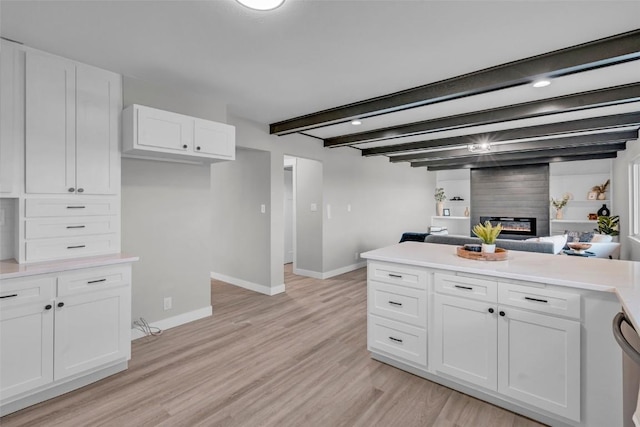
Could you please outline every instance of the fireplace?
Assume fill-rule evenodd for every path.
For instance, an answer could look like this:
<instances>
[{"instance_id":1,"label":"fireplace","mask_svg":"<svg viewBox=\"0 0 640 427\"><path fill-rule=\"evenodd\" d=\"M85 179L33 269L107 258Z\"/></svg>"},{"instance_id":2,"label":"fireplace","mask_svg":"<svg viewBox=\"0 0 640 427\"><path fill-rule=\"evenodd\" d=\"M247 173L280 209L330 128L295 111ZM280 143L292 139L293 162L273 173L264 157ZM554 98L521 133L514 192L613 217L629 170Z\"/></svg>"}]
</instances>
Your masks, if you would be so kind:
<instances>
[{"instance_id":1,"label":"fireplace","mask_svg":"<svg viewBox=\"0 0 640 427\"><path fill-rule=\"evenodd\" d=\"M535 236L537 235L536 224L536 218L528 217L512 217L480 216L480 222L483 223L488 221L493 225L502 224L503 229L500 235L514 235L526 237Z\"/></svg>"}]
</instances>

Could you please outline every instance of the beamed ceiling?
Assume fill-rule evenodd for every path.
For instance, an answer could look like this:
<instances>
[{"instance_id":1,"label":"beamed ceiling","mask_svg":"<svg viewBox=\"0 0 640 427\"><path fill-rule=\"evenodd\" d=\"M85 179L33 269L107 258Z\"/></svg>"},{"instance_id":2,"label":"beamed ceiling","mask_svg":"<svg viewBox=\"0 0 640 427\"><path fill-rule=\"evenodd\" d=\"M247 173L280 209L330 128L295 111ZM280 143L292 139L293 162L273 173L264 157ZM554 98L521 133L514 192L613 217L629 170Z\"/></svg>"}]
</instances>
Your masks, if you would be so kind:
<instances>
[{"instance_id":1,"label":"beamed ceiling","mask_svg":"<svg viewBox=\"0 0 640 427\"><path fill-rule=\"evenodd\" d=\"M637 140L640 123L640 29L458 76L389 94L270 124L270 133L279 135L298 133L322 139L326 148L351 147L361 150L363 156L387 156L391 162L409 162L412 167L426 167L430 170L491 167L579 160L612 158L630 142ZM489 152L470 152L469 145L490 143ZM548 87L534 88L532 83L544 79L552 82ZM350 124L355 118L363 122L358 127ZM397 75L388 78L402 79L402 72L400 67Z\"/></svg>"}]
</instances>

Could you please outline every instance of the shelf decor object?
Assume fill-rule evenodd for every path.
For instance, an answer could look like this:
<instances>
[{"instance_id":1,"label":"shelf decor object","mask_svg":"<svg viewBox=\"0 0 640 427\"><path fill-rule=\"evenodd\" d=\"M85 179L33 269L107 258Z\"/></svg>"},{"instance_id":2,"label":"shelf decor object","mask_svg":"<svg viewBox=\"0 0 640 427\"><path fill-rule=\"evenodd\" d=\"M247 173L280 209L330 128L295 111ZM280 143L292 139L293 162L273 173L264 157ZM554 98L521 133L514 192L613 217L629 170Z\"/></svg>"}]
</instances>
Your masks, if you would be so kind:
<instances>
[{"instance_id":1,"label":"shelf decor object","mask_svg":"<svg viewBox=\"0 0 640 427\"><path fill-rule=\"evenodd\" d=\"M551 198L551 203L556 210L556 219L563 219L563 214L562 209L566 206L568 202L571 198L571 196L569 193L565 193L562 197L562 199L554 200L556 199Z\"/></svg>"},{"instance_id":2,"label":"shelf decor object","mask_svg":"<svg viewBox=\"0 0 640 427\"><path fill-rule=\"evenodd\" d=\"M434 197L437 204L436 203L437 211L437 216L443 216L444 204L444 200L446 200L446 196L444 190L444 188L440 187L439 187L435 189L435 192Z\"/></svg>"},{"instance_id":3,"label":"shelf decor object","mask_svg":"<svg viewBox=\"0 0 640 427\"><path fill-rule=\"evenodd\" d=\"M608 179L605 183L601 185L597 185L592 187L592 191L597 193L597 199L600 200L605 200L606 198L606 192L610 183L610 179Z\"/></svg>"},{"instance_id":4,"label":"shelf decor object","mask_svg":"<svg viewBox=\"0 0 640 427\"><path fill-rule=\"evenodd\" d=\"M603 204L601 208L597 211L598 217L607 217L610 215L610 211L607 207L606 204Z\"/></svg>"}]
</instances>

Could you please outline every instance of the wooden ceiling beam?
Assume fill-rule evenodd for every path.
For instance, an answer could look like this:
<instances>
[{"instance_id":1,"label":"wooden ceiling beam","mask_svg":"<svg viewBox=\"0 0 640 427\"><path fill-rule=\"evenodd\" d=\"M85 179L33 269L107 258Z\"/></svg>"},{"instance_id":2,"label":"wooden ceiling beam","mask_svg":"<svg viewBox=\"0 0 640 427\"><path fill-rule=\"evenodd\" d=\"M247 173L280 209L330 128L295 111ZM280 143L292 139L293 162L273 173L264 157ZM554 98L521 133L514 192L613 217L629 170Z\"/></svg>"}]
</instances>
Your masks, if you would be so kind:
<instances>
[{"instance_id":1,"label":"wooden ceiling beam","mask_svg":"<svg viewBox=\"0 0 640 427\"><path fill-rule=\"evenodd\" d=\"M512 161L494 162L490 164L476 163L435 166L429 166L428 171L435 171L461 169L503 167L514 166L540 164L544 164L569 161L578 161L600 159L608 159L617 157L617 152L607 152L598 154L586 155L564 156L560 156L544 158L536 158L524 161Z\"/></svg>"},{"instance_id":2,"label":"wooden ceiling beam","mask_svg":"<svg viewBox=\"0 0 640 427\"><path fill-rule=\"evenodd\" d=\"M283 135L349 121L355 118L364 118L404 110L531 83L537 79L558 77L640 59L640 29L570 47L488 68L474 72L382 96L321 111L270 124L270 134Z\"/></svg>"},{"instance_id":3,"label":"wooden ceiling beam","mask_svg":"<svg viewBox=\"0 0 640 427\"><path fill-rule=\"evenodd\" d=\"M362 151L362 156L385 155L396 153L428 149L449 147L484 142L496 142L550 136L578 132L629 126L640 125L640 112L629 113L583 119L503 130L487 133L480 133L454 137L429 140L364 149Z\"/></svg>"},{"instance_id":4,"label":"wooden ceiling beam","mask_svg":"<svg viewBox=\"0 0 640 427\"><path fill-rule=\"evenodd\" d=\"M386 140L447 130L505 122L514 120L538 117L572 111L586 110L598 107L623 104L640 100L640 83L623 85L533 101L517 104L428 120L364 132L328 138L324 140L324 147L337 147L379 140Z\"/></svg>"},{"instance_id":5,"label":"wooden ceiling beam","mask_svg":"<svg viewBox=\"0 0 640 427\"><path fill-rule=\"evenodd\" d=\"M626 148L626 142L620 142L616 144L607 144L595 147L591 146L581 147L566 148L528 152L507 153L495 155L488 153L479 155L473 158L449 159L444 160L412 162L411 167L429 167L429 170L436 170L431 168L448 169L472 168L499 167L509 165L545 163L563 161L568 161L565 159L579 157L580 160L597 159L602 155L614 154Z\"/></svg>"},{"instance_id":6,"label":"wooden ceiling beam","mask_svg":"<svg viewBox=\"0 0 640 427\"><path fill-rule=\"evenodd\" d=\"M627 141L638 138L638 129L613 132L607 132L594 134L569 136L560 138L554 138L497 145L492 146L490 152L493 155L501 153L528 152L571 147L591 147L598 145L619 143L621 141ZM479 155L470 151L467 147L458 149L434 151L397 156L393 156L389 158L391 163L435 160L458 159L468 157L475 157Z\"/></svg>"}]
</instances>

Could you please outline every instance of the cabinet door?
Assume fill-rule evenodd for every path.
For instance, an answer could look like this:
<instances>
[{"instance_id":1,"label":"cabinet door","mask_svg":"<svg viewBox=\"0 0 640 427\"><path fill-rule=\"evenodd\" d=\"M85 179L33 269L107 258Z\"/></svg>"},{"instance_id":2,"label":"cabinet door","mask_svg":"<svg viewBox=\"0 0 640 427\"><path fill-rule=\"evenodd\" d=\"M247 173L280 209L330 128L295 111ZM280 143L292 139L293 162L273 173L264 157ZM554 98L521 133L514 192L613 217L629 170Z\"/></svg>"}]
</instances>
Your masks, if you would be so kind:
<instances>
[{"instance_id":1,"label":"cabinet door","mask_svg":"<svg viewBox=\"0 0 640 427\"><path fill-rule=\"evenodd\" d=\"M69 61L51 56L30 52L26 54L26 92L25 119L26 193L60 194L75 190L75 65Z\"/></svg>"},{"instance_id":2,"label":"cabinet door","mask_svg":"<svg viewBox=\"0 0 640 427\"><path fill-rule=\"evenodd\" d=\"M18 91L14 72L16 59L16 52L13 46L2 40L0 52L0 92L2 95L0 98L0 193L11 193L16 191L15 168L18 162L15 147L17 144L15 140L17 130L15 124L15 116L18 114L19 110L15 97Z\"/></svg>"},{"instance_id":3,"label":"cabinet door","mask_svg":"<svg viewBox=\"0 0 640 427\"><path fill-rule=\"evenodd\" d=\"M56 339L55 352L55 366L54 370L56 380L120 360L126 360L130 353L130 289L127 285L119 288L62 297L58 298L55 309L56 313L55 332Z\"/></svg>"},{"instance_id":4,"label":"cabinet door","mask_svg":"<svg viewBox=\"0 0 640 427\"><path fill-rule=\"evenodd\" d=\"M206 154L229 160L235 159L235 128L229 125L200 119L194 119L194 152L199 153Z\"/></svg>"},{"instance_id":5,"label":"cabinet door","mask_svg":"<svg viewBox=\"0 0 640 427\"><path fill-rule=\"evenodd\" d=\"M445 295L435 294L434 315L433 367L437 371L480 386L493 390L497 388L497 338L496 313L489 313L489 309L496 310L491 304Z\"/></svg>"},{"instance_id":6,"label":"cabinet door","mask_svg":"<svg viewBox=\"0 0 640 427\"><path fill-rule=\"evenodd\" d=\"M156 148L169 153L173 152L190 153L193 151L193 118L170 112L145 107L138 109L137 113L138 127L138 145Z\"/></svg>"},{"instance_id":7,"label":"cabinet door","mask_svg":"<svg viewBox=\"0 0 640 427\"><path fill-rule=\"evenodd\" d=\"M3 400L10 397L49 383L53 381L53 309L45 309L48 304L53 305L53 298L49 301L43 301L10 307L3 307L0 311L0 395Z\"/></svg>"},{"instance_id":8,"label":"cabinet door","mask_svg":"<svg viewBox=\"0 0 640 427\"><path fill-rule=\"evenodd\" d=\"M500 316L498 321L499 349L499 378L498 391L503 394L576 421L580 420L580 322L568 320L506 307L499 307L506 316Z\"/></svg>"},{"instance_id":9,"label":"cabinet door","mask_svg":"<svg viewBox=\"0 0 640 427\"><path fill-rule=\"evenodd\" d=\"M76 71L76 184L78 193L91 194L116 194L119 186L119 116L121 108L121 86L120 77L116 74L88 66L78 65Z\"/></svg>"}]
</instances>

